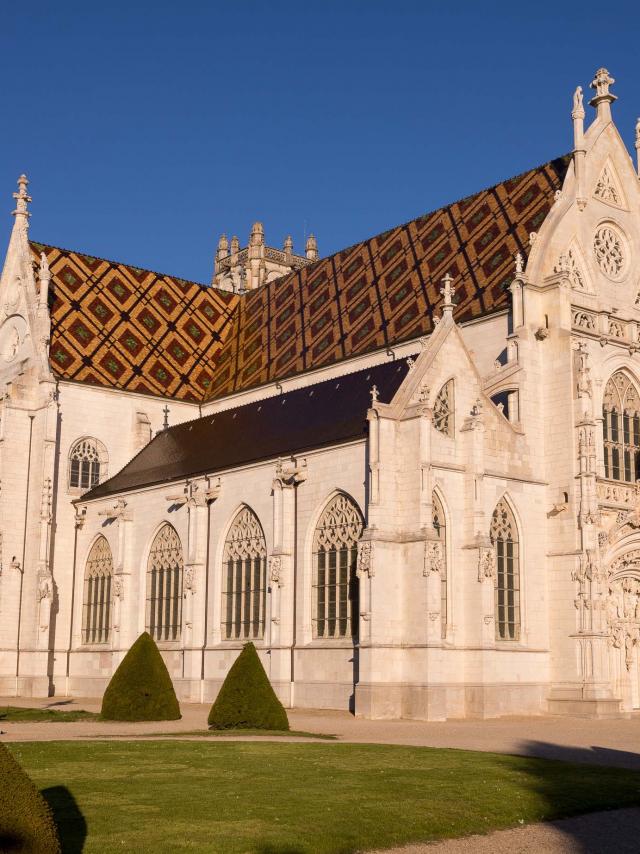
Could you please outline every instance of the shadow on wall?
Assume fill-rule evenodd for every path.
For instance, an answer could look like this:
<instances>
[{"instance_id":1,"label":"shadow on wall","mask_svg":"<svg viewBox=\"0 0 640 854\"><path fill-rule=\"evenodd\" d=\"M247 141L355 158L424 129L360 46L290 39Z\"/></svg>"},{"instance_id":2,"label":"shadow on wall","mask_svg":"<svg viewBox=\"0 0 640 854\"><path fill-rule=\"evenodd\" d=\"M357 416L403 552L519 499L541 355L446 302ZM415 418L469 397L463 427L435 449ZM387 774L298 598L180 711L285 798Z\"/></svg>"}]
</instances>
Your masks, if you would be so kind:
<instances>
[{"instance_id":1,"label":"shadow on wall","mask_svg":"<svg viewBox=\"0 0 640 854\"><path fill-rule=\"evenodd\" d=\"M70 791L65 786L56 786L42 790L41 794L47 802L52 810L54 819L57 826L63 854L81 854L87 835L87 823L74 798Z\"/></svg>"},{"instance_id":2,"label":"shadow on wall","mask_svg":"<svg viewBox=\"0 0 640 854\"><path fill-rule=\"evenodd\" d=\"M533 762L527 772L531 777L532 788L548 803L548 819L557 819L564 815L573 817L554 822L554 833L558 841L558 851L570 851L575 854L637 854L640 850L640 795L640 754L595 746L584 748L534 741L521 742L518 753L531 758ZM597 791L581 773L580 764L603 766ZM576 768L570 784L566 786L566 772L552 760L574 764ZM621 799L620 769L631 771ZM564 786L560 792L558 778L564 776ZM591 809L601 811L588 815L583 815ZM546 760L544 769L538 759ZM611 810L610 814L601 810Z\"/></svg>"}]
</instances>

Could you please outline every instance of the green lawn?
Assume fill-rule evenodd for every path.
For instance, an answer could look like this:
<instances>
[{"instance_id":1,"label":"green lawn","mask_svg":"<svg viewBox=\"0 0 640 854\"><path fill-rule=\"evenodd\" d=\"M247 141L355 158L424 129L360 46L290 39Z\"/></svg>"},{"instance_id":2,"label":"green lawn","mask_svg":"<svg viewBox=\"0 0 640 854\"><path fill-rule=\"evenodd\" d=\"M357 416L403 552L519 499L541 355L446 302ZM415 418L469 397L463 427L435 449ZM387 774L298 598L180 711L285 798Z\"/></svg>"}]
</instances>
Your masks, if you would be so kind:
<instances>
[{"instance_id":1,"label":"green lawn","mask_svg":"<svg viewBox=\"0 0 640 854\"><path fill-rule=\"evenodd\" d=\"M84 720L97 720L99 716L97 714L82 710L71 710L69 711L46 708L30 708L10 706L0 707L0 722L74 722Z\"/></svg>"},{"instance_id":2,"label":"green lawn","mask_svg":"<svg viewBox=\"0 0 640 854\"><path fill-rule=\"evenodd\" d=\"M54 807L58 820L64 810L63 832L69 852L165 852L184 851L267 854L345 854L359 850L460 835L593 810L640 804L640 772L483 753L378 745L213 742L80 742L18 743L8 745ZM80 845L86 820L87 836L84 848Z\"/></svg>"}]
</instances>

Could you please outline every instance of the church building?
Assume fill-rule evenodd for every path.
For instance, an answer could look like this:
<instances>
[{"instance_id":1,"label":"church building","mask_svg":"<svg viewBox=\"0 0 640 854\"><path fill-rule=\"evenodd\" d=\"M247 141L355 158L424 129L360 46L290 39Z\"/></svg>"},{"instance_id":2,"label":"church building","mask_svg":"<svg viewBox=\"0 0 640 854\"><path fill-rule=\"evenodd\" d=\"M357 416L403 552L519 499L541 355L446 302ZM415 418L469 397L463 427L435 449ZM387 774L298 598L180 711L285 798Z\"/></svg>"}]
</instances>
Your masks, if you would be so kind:
<instances>
[{"instance_id":1,"label":"church building","mask_svg":"<svg viewBox=\"0 0 640 854\"><path fill-rule=\"evenodd\" d=\"M132 642L145 630L156 640L182 701L211 702L244 643L253 641L277 694L287 707L341 709L366 718L444 719L549 713L614 718L640 707L640 123L635 128L635 166L612 119L613 79L603 67L595 75L588 128L580 86L573 96L573 149L542 165L322 259L312 235L299 255L288 237L281 251L266 245L263 225L255 223L247 245L221 237L209 286L30 240L28 181L19 177L14 224L0 282L0 696L100 696Z\"/></svg>"}]
</instances>

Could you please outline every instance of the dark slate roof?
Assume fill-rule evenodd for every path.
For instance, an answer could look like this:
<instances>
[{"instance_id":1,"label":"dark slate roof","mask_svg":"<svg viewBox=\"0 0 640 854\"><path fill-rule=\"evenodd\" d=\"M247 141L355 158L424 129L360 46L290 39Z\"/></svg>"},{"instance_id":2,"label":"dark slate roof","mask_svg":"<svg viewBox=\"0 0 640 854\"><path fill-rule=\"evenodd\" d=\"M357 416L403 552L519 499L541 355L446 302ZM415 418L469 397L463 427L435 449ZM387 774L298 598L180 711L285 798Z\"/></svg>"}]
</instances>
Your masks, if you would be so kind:
<instances>
[{"instance_id":1,"label":"dark slate roof","mask_svg":"<svg viewBox=\"0 0 640 854\"><path fill-rule=\"evenodd\" d=\"M178 479L217 472L255 462L302 453L321 447L343 443L366 435L366 414L371 401L370 391L373 385L377 385L380 402L390 402L408 372L407 361L402 359L349 374L259 401L174 426L159 434L121 471L83 496L82 501L96 499Z\"/></svg>"}]
</instances>

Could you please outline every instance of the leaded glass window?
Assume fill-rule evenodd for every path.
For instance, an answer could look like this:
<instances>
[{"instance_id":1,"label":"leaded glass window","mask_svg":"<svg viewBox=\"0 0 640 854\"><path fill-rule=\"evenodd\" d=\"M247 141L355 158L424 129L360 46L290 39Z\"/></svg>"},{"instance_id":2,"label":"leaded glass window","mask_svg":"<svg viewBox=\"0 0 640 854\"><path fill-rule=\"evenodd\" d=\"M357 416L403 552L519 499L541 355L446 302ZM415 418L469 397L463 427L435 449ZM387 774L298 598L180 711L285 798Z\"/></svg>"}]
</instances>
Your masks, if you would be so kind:
<instances>
[{"instance_id":1,"label":"leaded glass window","mask_svg":"<svg viewBox=\"0 0 640 854\"><path fill-rule=\"evenodd\" d=\"M435 491L432 497L432 524L437 536L437 539L440 544L440 557L439 564L441 595L441 605L440 609L441 619L441 634L443 638L446 637L447 618L448 618L447 607L447 554L446 531L446 524L444 512L442 505Z\"/></svg>"},{"instance_id":2,"label":"leaded glass window","mask_svg":"<svg viewBox=\"0 0 640 854\"><path fill-rule=\"evenodd\" d=\"M494 547L496 560L495 589L495 623L497 640L518 640L520 635L520 577L518 532L514 517L507 503L501 499L493 513L490 531L491 541Z\"/></svg>"},{"instance_id":3,"label":"leaded glass window","mask_svg":"<svg viewBox=\"0 0 640 854\"><path fill-rule=\"evenodd\" d=\"M75 443L70 454L69 487L87 490L100 483L101 469L101 451L96 440L91 438L85 438Z\"/></svg>"},{"instance_id":4,"label":"leaded glass window","mask_svg":"<svg viewBox=\"0 0 640 854\"><path fill-rule=\"evenodd\" d=\"M433 422L436 429L445 435L452 437L454 433L454 382L452 378L442 386L434 402L433 415Z\"/></svg>"},{"instance_id":5,"label":"leaded glass window","mask_svg":"<svg viewBox=\"0 0 640 854\"><path fill-rule=\"evenodd\" d=\"M635 482L640 476L640 399L637 389L629 377L621 372L617 372L608 381L604 391L603 407L604 470L606 478L622 481Z\"/></svg>"},{"instance_id":6,"label":"leaded glass window","mask_svg":"<svg viewBox=\"0 0 640 854\"><path fill-rule=\"evenodd\" d=\"M95 541L89 553L85 569L85 574L83 604L83 643L107 643L110 638L112 594L113 564L111 549L105 537L100 536Z\"/></svg>"},{"instance_id":7,"label":"leaded glass window","mask_svg":"<svg viewBox=\"0 0 640 854\"><path fill-rule=\"evenodd\" d=\"M357 506L347 495L339 494L326 507L316 528L313 545L313 635L317 638L358 638L359 582L356 574L357 560L357 544L363 531L363 518Z\"/></svg>"},{"instance_id":8,"label":"leaded glass window","mask_svg":"<svg viewBox=\"0 0 640 854\"><path fill-rule=\"evenodd\" d=\"M226 538L223 557L223 579L222 632L224 639L260 639L264 636L266 604L266 544L264 534L258 518L248 507L244 507L237 515Z\"/></svg>"},{"instance_id":9,"label":"leaded glass window","mask_svg":"<svg viewBox=\"0 0 640 854\"><path fill-rule=\"evenodd\" d=\"M147 591L146 626L149 633L156 641L179 641L181 636L182 612L182 593L184 564L182 546L177 533L171 525L165 523L156 534L150 549L147 570Z\"/></svg>"}]
</instances>

